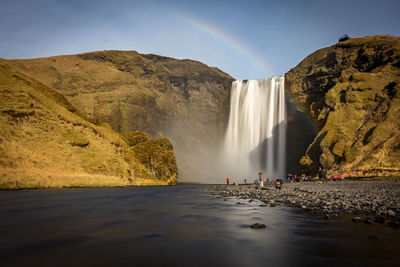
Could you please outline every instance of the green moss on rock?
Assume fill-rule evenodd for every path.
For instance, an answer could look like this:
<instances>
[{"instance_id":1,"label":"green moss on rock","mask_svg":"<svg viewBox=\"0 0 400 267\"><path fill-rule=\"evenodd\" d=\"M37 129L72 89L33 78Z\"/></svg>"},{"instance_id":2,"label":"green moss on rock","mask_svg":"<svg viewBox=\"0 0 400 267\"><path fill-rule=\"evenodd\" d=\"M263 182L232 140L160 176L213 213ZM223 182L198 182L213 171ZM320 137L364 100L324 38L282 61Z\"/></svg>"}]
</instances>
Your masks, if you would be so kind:
<instances>
[{"instance_id":1,"label":"green moss on rock","mask_svg":"<svg viewBox=\"0 0 400 267\"><path fill-rule=\"evenodd\" d=\"M86 147L88 144L89 146L89 141L87 137L84 134L71 129L68 129L64 134L65 139L73 146Z\"/></svg>"},{"instance_id":2,"label":"green moss on rock","mask_svg":"<svg viewBox=\"0 0 400 267\"><path fill-rule=\"evenodd\" d=\"M316 139L308 148L300 163L309 167L308 172L315 172L319 165L333 171L345 171L349 169L358 169L370 174L391 174L400 172L399 154L400 132L400 109L399 102L400 80L400 38L389 36L371 36L369 37L353 38L329 47L321 49L308 56L299 64L285 75L287 88L296 99L310 114L321 131L316 138L322 138L317 143ZM310 162L319 164L304 164Z\"/></svg>"},{"instance_id":3,"label":"green moss on rock","mask_svg":"<svg viewBox=\"0 0 400 267\"><path fill-rule=\"evenodd\" d=\"M130 132L122 134L122 135L127 142L129 146L134 146L138 144L147 142L149 139L149 138L144 132L138 131L133 131L135 132Z\"/></svg>"},{"instance_id":4,"label":"green moss on rock","mask_svg":"<svg viewBox=\"0 0 400 267\"><path fill-rule=\"evenodd\" d=\"M169 184L176 184L177 180L177 167L172 145L168 139L164 138L152 140L144 133L139 131L131 132L123 134L123 135L130 147L127 153L127 159L129 160L135 158L146 167L148 171L154 175L158 179L166 182Z\"/></svg>"}]
</instances>

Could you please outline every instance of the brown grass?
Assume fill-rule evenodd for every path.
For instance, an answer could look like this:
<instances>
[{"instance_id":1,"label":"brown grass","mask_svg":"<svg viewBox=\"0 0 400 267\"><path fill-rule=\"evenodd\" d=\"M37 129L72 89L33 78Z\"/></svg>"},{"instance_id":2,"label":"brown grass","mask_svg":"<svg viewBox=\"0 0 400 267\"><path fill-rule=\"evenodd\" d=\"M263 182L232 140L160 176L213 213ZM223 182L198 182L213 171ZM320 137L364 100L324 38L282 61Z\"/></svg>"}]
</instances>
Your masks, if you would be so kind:
<instances>
[{"instance_id":1,"label":"brown grass","mask_svg":"<svg viewBox=\"0 0 400 267\"><path fill-rule=\"evenodd\" d=\"M127 162L124 155L128 146L121 136L110 128L93 124L83 115L78 112L63 96L52 89L18 72L4 60L0 60L0 188L4 189L76 186L116 186L156 184L166 184L155 177L147 171L145 166L136 161Z\"/></svg>"},{"instance_id":2,"label":"brown grass","mask_svg":"<svg viewBox=\"0 0 400 267\"><path fill-rule=\"evenodd\" d=\"M205 144L215 146L223 136L229 110L229 93L233 78L219 70L191 60L180 60L152 55L143 55L133 51L97 51L78 55L60 56L45 58L7 61L21 72L50 87L54 88L69 99L67 100L94 121L109 123L115 131L122 133L139 130L145 132L152 138L168 137L174 145L175 152L180 164L180 169L194 176L193 169L198 169L197 162L186 156L195 154L202 150Z\"/></svg>"}]
</instances>

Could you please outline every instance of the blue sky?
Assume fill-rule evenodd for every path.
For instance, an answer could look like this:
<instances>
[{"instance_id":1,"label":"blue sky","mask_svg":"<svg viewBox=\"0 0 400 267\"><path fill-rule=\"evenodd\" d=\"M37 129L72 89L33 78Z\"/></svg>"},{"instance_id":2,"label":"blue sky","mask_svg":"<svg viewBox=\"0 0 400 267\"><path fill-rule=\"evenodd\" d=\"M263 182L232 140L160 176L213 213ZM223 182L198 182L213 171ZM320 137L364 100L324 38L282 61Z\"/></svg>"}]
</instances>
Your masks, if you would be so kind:
<instances>
[{"instance_id":1,"label":"blue sky","mask_svg":"<svg viewBox=\"0 0 400 267\"><path fill-rule=\"evenodd\" d=\"M363 1L345 0L330 0L230 1L207 0L197 1L163 0L126 1L42 0L0 0L0 57L9 59L14 58L31 58L111 49L134 50L140 53L150 53L179 58L188 58L198 60L208 65L217 67L238 79L256 79L283 74L296 65L306 56L317 49L336 43L339 36L345 33L355 37L368 35L383 34L400 35L400 0Z\"/></svg>"}]
</instances>

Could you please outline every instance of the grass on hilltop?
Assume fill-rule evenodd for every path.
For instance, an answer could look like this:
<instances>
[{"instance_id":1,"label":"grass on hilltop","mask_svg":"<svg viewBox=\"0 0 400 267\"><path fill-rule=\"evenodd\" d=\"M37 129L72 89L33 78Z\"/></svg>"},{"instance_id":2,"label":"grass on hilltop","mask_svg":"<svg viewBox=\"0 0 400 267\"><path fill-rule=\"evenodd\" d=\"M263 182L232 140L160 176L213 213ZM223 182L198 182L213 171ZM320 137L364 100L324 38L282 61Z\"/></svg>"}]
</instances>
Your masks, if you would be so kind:
<instances>
[{"instance_id":1,"label":"grass on hilltop","mask_svg":"<svg viewBox=\"0 0 400 267\"><path fill-rule=\"evenodd\" d=\"M128 161L125 156L129 147L123 138L106 125L96 125L78 111L63 96L52 89L17 71L4 60L0 60L0 189L94 186L118 186L156 184L167 184L167 182L160 180L135 158Z\"/></svg>"}]
</instances>

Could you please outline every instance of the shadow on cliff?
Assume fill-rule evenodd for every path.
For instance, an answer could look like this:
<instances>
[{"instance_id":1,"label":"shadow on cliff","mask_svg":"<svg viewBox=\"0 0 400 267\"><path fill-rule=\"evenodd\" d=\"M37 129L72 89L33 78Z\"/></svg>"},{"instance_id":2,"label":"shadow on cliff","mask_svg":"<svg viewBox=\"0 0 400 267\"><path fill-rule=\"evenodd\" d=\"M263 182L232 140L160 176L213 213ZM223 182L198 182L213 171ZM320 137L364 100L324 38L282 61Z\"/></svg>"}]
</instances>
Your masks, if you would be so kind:
<instances>
[{"instance_id":1,"label":"shadow on cliff","mask_svg":"<svg viewBox=\"0 0 400 267\"><path fill-rule=\"evenodd\" d=\"M287 116L286 157L286 169L288 173L298 173L302 171L301 167L299 162L301 158L305 153L307 149L308 145L312 143L318 132L317 128L313 123L310 117L304 112L298 109L298 106L287 98L286 97Z\"/></svg>"}]
</instances>

